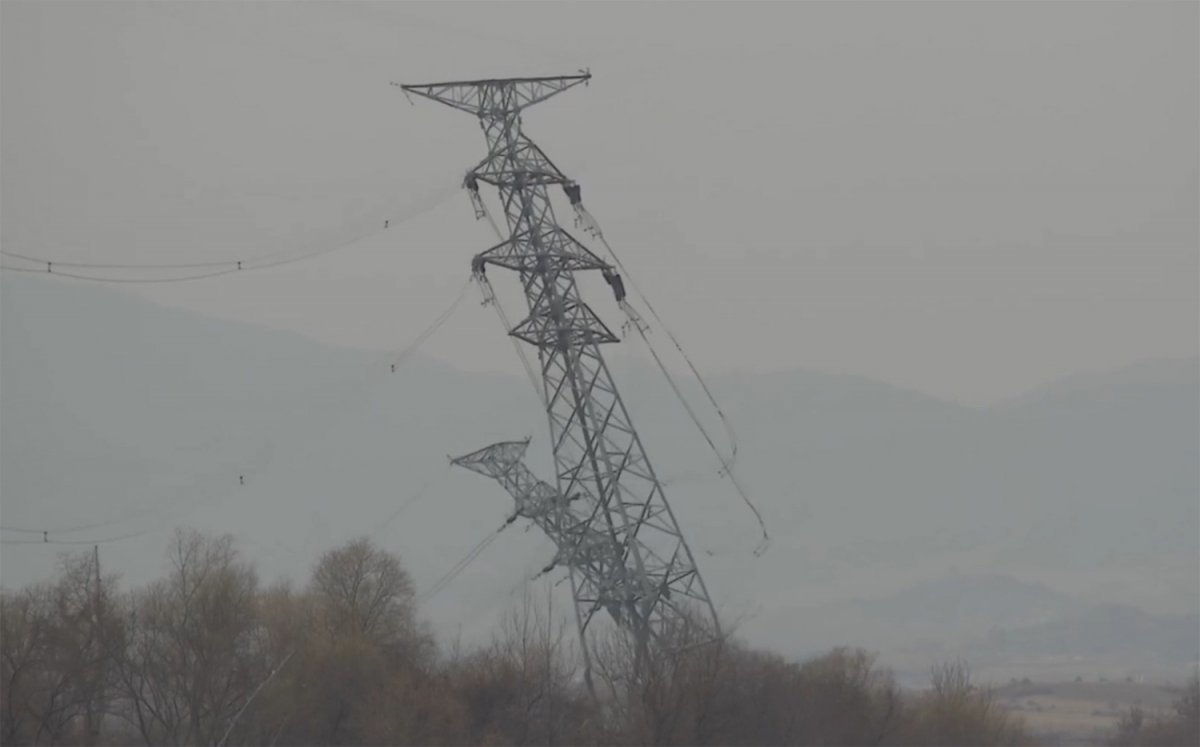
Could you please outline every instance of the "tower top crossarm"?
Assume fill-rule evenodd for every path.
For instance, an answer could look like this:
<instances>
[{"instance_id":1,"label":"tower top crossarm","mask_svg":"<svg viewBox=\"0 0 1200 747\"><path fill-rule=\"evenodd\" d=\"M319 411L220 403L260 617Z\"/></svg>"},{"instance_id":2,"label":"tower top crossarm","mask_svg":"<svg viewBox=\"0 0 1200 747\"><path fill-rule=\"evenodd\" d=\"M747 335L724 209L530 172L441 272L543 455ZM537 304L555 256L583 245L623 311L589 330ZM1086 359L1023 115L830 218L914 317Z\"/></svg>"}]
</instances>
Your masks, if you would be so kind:
<instances>
[{"instance_id":1,"label":"tower top crossarm","mask_svg":"<svg viewBox=\"0 0 1200 747\"><path fill-rule=\"evenodd\" d=\"M480 117L491 118L502 118L513 115L528 107L541 102L561 92L590 80L590 72L584 71L575 75L559 76L487 79L420 84L408 84L392 83L408 93L419 95Z\"/></svg>"}]
</instances>

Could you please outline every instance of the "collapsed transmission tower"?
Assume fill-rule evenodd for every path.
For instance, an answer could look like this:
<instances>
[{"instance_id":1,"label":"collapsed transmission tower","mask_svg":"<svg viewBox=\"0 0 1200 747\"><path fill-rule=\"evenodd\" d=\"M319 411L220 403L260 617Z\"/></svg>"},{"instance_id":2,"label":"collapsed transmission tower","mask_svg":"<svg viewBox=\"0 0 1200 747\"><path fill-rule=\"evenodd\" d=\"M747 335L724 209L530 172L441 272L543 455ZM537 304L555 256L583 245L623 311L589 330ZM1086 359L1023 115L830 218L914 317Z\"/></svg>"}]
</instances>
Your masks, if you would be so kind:
<instances>
[{"instance_id":1,"label":"collapsed transmission tower","mask_svg":"<svg viewBox=\"0 0 1200 747\"><path fill-rule=\"evenodd\" d=\"M613 268L557 223L549 192L553 185L562 188L576 213L586 219L579 186L565 176L522 130L523 110L590 79L589 73L571 76L477 80L401 86L405 90L477 116L487 141L488 154L464 179L478 218L488 215L478 189L481 182L497 188L509 235L473 259L473 271L488 295L487 267L493 266L517 272L529 312L508 334L536 348L540 364L542 397L548 417L556 486L539 480L521 462L529 440L496 443L452 462L498 480L515 499L516 509L510 520L529 519L556 543L557 552L548 570L561 565L568 570L586 666L588 654L588 631L596 614L603 611L632 636L639 660L652 650L670 653L717 640L720 634L715 611L692 555L599 349L601 345L620 341L581 298L575 272L601 271L621 305L625 305L623 281Z\"/></svg>"}]
</instances>

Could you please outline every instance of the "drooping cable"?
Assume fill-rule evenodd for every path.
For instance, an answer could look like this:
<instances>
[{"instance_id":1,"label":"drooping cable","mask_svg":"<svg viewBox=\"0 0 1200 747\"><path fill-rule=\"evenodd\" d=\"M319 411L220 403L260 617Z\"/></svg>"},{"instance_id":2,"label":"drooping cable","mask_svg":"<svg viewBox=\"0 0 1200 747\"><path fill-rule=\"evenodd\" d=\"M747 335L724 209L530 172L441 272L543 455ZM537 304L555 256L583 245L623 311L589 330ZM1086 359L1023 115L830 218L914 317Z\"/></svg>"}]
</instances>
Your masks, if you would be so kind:
<instances>
[{"instance_id":1,"label":"drooping cable","mask_svg":"<svg viewBox=\"0 0 1200 747\"><path fill-rule=\"evenodd\" d=\"M407 346L398 352L390 353L390 366L393 371L405 362L449 320L467 295L472 278L468 277L461 287L451 304L424 330Z\"/></svg>"},{"instance_id":2,"label":"drooping cable","mask_svg":"<svg viewBox=\"0 0 1200 747\"><path fill-rule=\"evenodd\" d=\"M369 238L442 205L457 192L456 185L436 191L424 202L399 211L381 219L373 219L373 228L358 232L350 238L331 246L324 246L294 254L289 250L241 260L204 262L164 263L94 263L65 261L0 250L0 255L38 265L38 267L18 267L10 265L0 265L0 269L8 271L41 274L51 274L78 280L117 283L163 283L186 282L213 278L234 273L268 269L295 263L332 253ZM108 276L77 272L81 270L176 270L203 269L203 272L151 277Z\"/></svg>"},{"instance_id":3,"label":"drooping cable","mask_svg":"<svg viewBox=\"0 0 1200 747\"><path fill-rule=\"evenodd\" d=\"M481 211L488 221L497 237L500 241L504 241L505 237L494 218L489 210L487 210L486 203L480 201L479 205Z\"/></svg>"},{"instance_id":4,"label":"drooping cable","mask_svg":"<svg viewBox=\"0 0 1200 747\"><path fill-rule=\"evenodd\" d=\"M627 268L592 219L594 227L593 234L603 244L642 302L672 343L683 359L721 421L730 444L730 454L726 460L730 466L736 463L738 452L738 442L731 422L717 401L713 392L678 339L666 324L640 288Z\"/></svg>"},{"instance_id":5,"label":"drooping cable","mask_svg":"<svg viewBox=\"0 0 1200 747\"><path fill-rule=\"evenodd\" d=\"M252 692L231 720L229 725L218 744L218 747L224 747L228 741L229 737L241 716L254 700L262 689L274 678L279 671L283 669L296 653L297 649L293 648L282 660L282 661L271 670L266 678L262 680Z\"/></svg>"},{"instance_id":6,"label":"drooping cable","mask_svg":"<svg viewBox=\"0 0 1200 747\"><path fill-rule=\"evenodd\" d=\"M133 505L118 509L116 516L109 519L64 527L35 529L24 527L4 527L8 531L42 534L41 544L102 544L133 538L161 530L170 522L179 520L203 508L231 498L234 486L245 485L246 476L262 471L263 467L246 469L235 465L236 479L223 478L221 482L227 488L217 491L194 484L175 492L174 499L165 503L159 499L149 498L137 501ZM143 519L159 519L156 523L137 531L103 539L82 539L60 538L60 536L126 524L136 524ZM273 443L265 442L241 461L244 465L269 464L274 457L275 447ZM9 544L34 544L37 542L8 541ZM173 511L182 506L186 507L180 512Z\"/></svg>"},{"instance_id":7,"label":"drooping cable","mask_svg":"<svg viewBox=\"0 0 1200 747\"><path fill-rule=\"evenodd\" d=\"M160 527L152 527L138 531L117 536L97 539L68 540L50 539L47 533L42 533L44 538L40 540L9 540L0 538L0 544L7 545L101 545L136 538L157 531Z\"/></svg>"},{"instance_id":8,"label":"drooping cable","mask_svg":"<svg viewBox=\"0 0 1200 747\"><path fill-rule=\"evenodd\" d=\"M506 335L508 335L539 401L548 409L549 405L541 380L536 374L523 346L519 340L509 334L513 328L508 316L499 301L486 275L481 272L475 275L483 296L483 304L494 308L504 329ZM485 204L480 200L477 204L499 240L504 241L505 237Z\"/></svg>"},{"instance_id":9,"label":"drooping cable","mask_svg":"<svg viewBox=\"0 0 1200 747\"><path fill-rule=\"evenodd\" d=\"M771 540L762 515L738 480L733 470L733 466L722 454L666 367L658 353L651 344L643 327L637 324L632 324L642 339L659 369L666 379L676 397L683 407L722 467L722 474L728 477L742 501L751 511L755 517L762 534L762 542L755 551L755 555L762 555Z\"/></svg>"},{"instance_id":10,"label":"drooping cable","mask_svg":"<svg viewBox=\"0 0 1200 747\"><path fill-rule=\"evenodd\" d=\"M3 531L24 534L41 535L41 539L0 539L5 545L22 545L45 544L72 545L103 544L134 538L160 530L172 522L176 522L202 508L228 498L232 494L230 489L213 495L188 501L187 496L166 506L156 506L157 501L150 499L121 511L117 517L109 520L56 528L38 528L8 525L0 526ZM399 352L390 351L378 361L391 361L393 372L406 361L446 323L465 298L471 281L469 276L450 305L443 311L408 345ZM158 521L142 530L103 539L76 539L59 537L129 522L133 518L146 516L157 514ZM248 462L254 463L265 458L267 464L274 459L275 445L269 442L251 454ZM228 483L232 487L247 484L246 476L266 468L261 466L254 470L244 471ZM356 386L340 403L358 393L368 382L364 381ZM181 513L169 510L185 503L187 507ZM384 525L396 517L398 510ZM411 503L423 496L421 492ZM376 370L376 364L372 364L371 371Z\"/></svg>"},{"instance_id":11,"label":"drooping cable","mask_svg":"<svg viewBox=\"0 0 1200 747\"><path fill-rule=\"evenodd\" d=\"M0 250L0 255L15 259L23 260L34 264L83 269L177 269L227 268L231 265L236 265L238 261L218 261L174 263L90 263L55 260L18 253L4 250ZM46 271L35 268L35 271Z\"/></svg>"},{"instance_id":12,"label":"drooping cable","mask_svg":"<svg viewBox=\"0 0 1200 747\"><path fill-rule=\"evenodd\" d=\"M518 592L527 592L530 585L545 575L542 571L533 573L528 561L524 566L517 581L506 590L491 596L482 596L475 605L469 608L462 617L467 620L480 620L486 613L507 602ZM544 536L542 541L538 546L537 550L539 559L545 554L545 544L550 541Z\"/></svg>"},{"instance_id":13,"label":"drooping cable","mask_svg":"<svg viewBox=\"0 0 1200 747\"><path fill-rule=\"evenodd\" d=\"M406 510L427 496L434 486L444 480L449 471L449 465L446 470L436 477L426 481L409 499L403 502L382 521L374 525L371 536L375 538Z\"/></svg>"},{"instance_id":14,"label":"drooping cable","mask_svg":"<svg viewBox=\"0 0 1200 747\"><path fill-rule=\"evenodd\" d=\"M670 330L649 301L607 240L595 219L580 206L579 211L590 231L604 246L618 267L628 279L632 287L681 355L717 413L726 430L731 446L731 453L728 459L723 455L687 400L647 336L647 329L641 319L627 302L622 302L623 309L629 317L631 327L637 331L679 401L721 465L723 475L727 476L744 504L751 510L759 526L763 540L753 553L757 556L765 552L770 542L770 537L761 513L750 498L732 470L737 456L737 441L731 423L717 402L711 390L677 338Z\"/></svg>"},{"instance_id":15,"label":"drooping cable","mask_svg":"<svg viewBox=\"0 0 1200 747\"><path fill-rule=\"evenodd\" d=\"M508 525L507 521L497 529L486 536L426 590L417 595L414 600L418 605L427 601L442 591L451 583L491 544Z\"/></svg>"},{"instance_id":16,"label":"drooping cable","mask_svg":"<svg viewBox=\"0 0 1200 747\"><path fill-rule=\"evenodd\" d=\"M241 268L233 268L210 272L173 277L143 278L127 278L105 277L69 272L63 272L33 268L23 268L4 264L0 264L0 270L11 272L38 274L48 274L83 281L113 283L141 284L146 283L160 284L180 282L187 282L208 279L243 271ZM51 267L53 263L47 263L47 268ZM247 269L264 269L256 267Z\"/></svg>"},{"instance_id":17,"label":"drooping cable","mask_svg":"<svg viewBox=\"0 0 1200 747\"><path fill-rule=\"evenodd\" d=\"M762 535L762 541L754 552L761 556L771 541L763 517L733 472L738 453L737 439L732 424L717 401L711 389L677 338L670 330L636 283L614 250L604 237L598 223L577 203L576 208L585 226L604 245L620 270L627 276L635 291L662 328L684 360L716 412L723 425L730 444L730 455L723 454L663 362L660 356L647 336L647 327L629 304L622 302L622 308L629 317L630 325L636 329L649 350L659 369L667 380L676 397L716 457L721 467L721 476L728 476L736 492L755 517ZM503 241L505 237L484 203L480 200L477 204L481 213L488 221L499 240ZM506 330L511 328L502 317Z\"/></svg>"},{"instance_id":18,"label":"drooping cable","mask_svg":"<svg viewBox=\"0 0 1200 747\"><path fill-rule=\"evenodd\" d=\"M479 285L483 298L483 305L490 306L494 309L505 332L510 339L538 401L542 403L544 407L548 407L545 393L534 370L525 350L518 339L509 335L513 327L486 276L477 275L476 280Z\"/></svg>"}]
</instances>

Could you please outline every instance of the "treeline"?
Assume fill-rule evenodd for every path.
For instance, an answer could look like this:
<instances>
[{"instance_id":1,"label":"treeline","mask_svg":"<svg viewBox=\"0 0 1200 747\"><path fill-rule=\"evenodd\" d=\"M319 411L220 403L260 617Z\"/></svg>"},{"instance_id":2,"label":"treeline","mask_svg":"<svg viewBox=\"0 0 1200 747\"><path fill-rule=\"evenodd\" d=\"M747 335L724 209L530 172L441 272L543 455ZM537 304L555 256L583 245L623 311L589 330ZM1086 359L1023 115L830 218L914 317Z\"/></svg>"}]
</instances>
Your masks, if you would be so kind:
<instances>
[{"instance_id":1,"label":"treeline","mask_svg":"<svg viewBox=\"0 0 1200 747\"><path fill-rule=\"evenodd\" d=\"M1122 716L1109 743L1114 747L1178 747L1184 745L1200 745L1200 673L1189 680L1182 694L1174 701L1172 711L1167 714L1148 712L1140 706L1135 706Z\"/></svg>"},{"instance_id":2,"label":"treeline","mask_svg":"<svg viewBox=\"0 0 1200 747\"><path fill-rule=\"evenodd\" d=\"M101 576L91 553L65 557L55 581L4 592L0 604L2 743L201 745L425 744L554 745L632 744L1011 745L1030 743L1024 728L994 705L987 690L973 686L964 665L935 667L929 691L908 694L862 650L838 649L811 661L795 662L733 642L696 647L674 658L652 656L637 667L623 636L604 640L593 655L592 695L583 679L573 630L527 599L510 612L487 646L441 648L419 617L412 581L397 557L361 539L324 554L303 587L261 585L252 564L240 556L231 538L178 531L169 545L169 574L143 588L122 593L114 576Z\"/></svg>"}]
</instances>

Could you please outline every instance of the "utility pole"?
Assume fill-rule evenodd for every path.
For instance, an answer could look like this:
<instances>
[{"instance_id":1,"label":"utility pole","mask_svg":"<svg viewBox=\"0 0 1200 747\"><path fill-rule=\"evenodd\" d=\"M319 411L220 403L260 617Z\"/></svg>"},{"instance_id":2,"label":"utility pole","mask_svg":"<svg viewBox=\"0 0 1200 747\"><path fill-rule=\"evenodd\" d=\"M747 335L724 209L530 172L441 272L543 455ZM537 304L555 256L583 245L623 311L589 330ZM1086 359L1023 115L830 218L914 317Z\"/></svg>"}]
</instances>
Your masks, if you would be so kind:
<instances>
[{"instance_id":1,"label":"utility pole","mask_svg":"<svg viewBox=\"0 0 1200 747\"><path fill-rule=\"evenodd\" d=\"M508 334L536 348L555 467L555 485L538 480L520 461L529 441L497 443L452 462L499 480L516 500L516 517L528 518L554 540L557 550L553 563L568 569L586 666L590 666L588 636L595 614L602 610L633 637L639 662L651 651L670 654L720 639L716 613L690 550L601 353L601 346L620 341L580 296L575 272L602 272L620 303L624 302L623 283L613 268L557 223L549 188L559 186L576 212L584 215L579 185L565 176L523 130L523 110L590 80L590 73L568 76L475 80L401 86L404 91L430 99L477 117L487 143L487 156L471 169L464 180L479 218L488 215L479 191L481 182L497 189L508 236L473 259L475 276L491 294L485 273L492 266L517 273L529 312Z\"/></svg>"},{"instance_id":2,"label":"utility pole","mask_svg":"<svg viewBox=\"0 0 1200 747\"><path fill-rule=\"evenodd\" d=\"M85 715L85 745L99 745L99 735L103 711L101 707L104 697L104 671L107 652L105 642L101 639L104 634L102 579L98 544L93 546L94 585L91 596L90 645L84 655L94 657L84 665L90 670L85 675L93 679L87 701Z\"/></svg>"}]
</instances>

